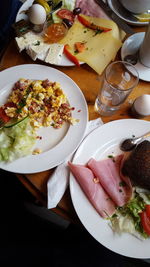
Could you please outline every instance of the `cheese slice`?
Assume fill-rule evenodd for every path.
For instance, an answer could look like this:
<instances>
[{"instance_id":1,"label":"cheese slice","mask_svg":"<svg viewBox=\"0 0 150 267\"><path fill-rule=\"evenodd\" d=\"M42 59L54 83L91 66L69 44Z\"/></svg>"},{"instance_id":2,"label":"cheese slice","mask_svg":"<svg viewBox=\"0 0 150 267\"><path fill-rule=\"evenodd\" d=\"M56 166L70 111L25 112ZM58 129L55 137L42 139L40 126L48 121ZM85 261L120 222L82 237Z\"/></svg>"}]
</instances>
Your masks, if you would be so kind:
<instances>
[{"instance_id":1,"label":"cheese slice","mask_svg":"<svg viewBox=\"0 0 150 267\"><path fill-rule=\"evenodd\" d=\"M44 41L43 40L42 36L39 35L32 32L29 32L20 37L16 37L15 39L19 50L19 52L23 51L23 50L28 48L30 45L40 42Z\"/></svg>"},{"instance_id":2,"label":"cheese slice","mask_svg":"<svg viewBox=\"0 0 150 267\"><path fill-rule=\"evenodd\" d=\"M15 38L17 46L19 50L19 52L21 52L25 49L27 44L25 38L23 37L17 37Z\"/></svg>"},{"instance_id":3,"label":"cheese slice","mask_svg":"<svg viewBox=\"0 0 150 267\"><path fill-rule=\"evenodd\" d=\"M56 44L58 43L54 44L50 44L49 46L49 50L47 55L45 59L45 62L52 64L60 64L61 62L63 53L64 45L60 44Z\"/></svg>"},{"instance_id":4,"label":"cheese slice","mask_svg":"<svg viewBox=\"0 0 150 267\"><path fill-rule=\"evenodd\" d=\"M116 24L116 23L111 20L109 20L82 15L85 19L96 25L107 28L111 29L111 31L99 33L99 32L88 28L83 25L77 20L69 30L67 34L60 42L62 44L69 44L70 48L70 52L76 56L79 60L88 64L92 68L99 74L101 74L105 68L115 57L118 51L122 44L121 40L125 37L125 33L121 31ZM75 42L81 42L85 43L85 50L80 53L76 53L75 48Z\"/></svg>"},{"instance_id":5,"label":"cheese slice","mask_svg":"<svg viewBox=\"0 0 150 267\"><path fill-rule=\"evenodd\" d=\"M35 61L37 59L44 60L47 54L48 50L50 46L48 44L38 41L36 41L36 42L28 46L26 50L27 54Z\"/></svg>"},{"instance_id":6,"label":"cheese slice","mask_svg":"<svg viewBox=\"0 0 150 267\"><path fill-rule=\"evenodd\" d=\"M24 35L24 37L29 44L36 42L38 40L39 41L43 41L43 37L39 34L34 33L34 32L31 31L27 33Z\"/></svg>"},{"instance_id":7,"label":"cheese slice","mask_svg":"<svg viewBox=\"0 0 150 267\"><path fill-rule=\"evenodd\" d=\"M108 33L103 33L94 37L97 37L93 40L88 41L88 45L87 45L85 50L81 53L78 53L76 56L79 60L85 62L99 74L101 74L105 68L110 62L114 60L117 52L120 48L122 43L121 42L121 41L113 37L110 33L111 32L106 32Z\"/></svg>"}]
</instances>

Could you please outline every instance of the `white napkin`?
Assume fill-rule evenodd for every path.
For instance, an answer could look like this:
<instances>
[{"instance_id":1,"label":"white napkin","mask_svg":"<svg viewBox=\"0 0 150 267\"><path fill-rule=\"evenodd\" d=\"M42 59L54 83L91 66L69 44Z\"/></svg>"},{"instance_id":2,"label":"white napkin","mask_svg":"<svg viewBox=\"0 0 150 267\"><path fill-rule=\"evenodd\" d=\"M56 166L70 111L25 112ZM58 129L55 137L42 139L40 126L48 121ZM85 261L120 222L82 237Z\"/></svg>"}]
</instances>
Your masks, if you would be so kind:
<instances>
[{"instance_id":1,"label":"white napkin","mask_svg":"<svg viewBox=\"0 0 150 267\"><path fill-rule=\"evenodd\" d=\"M69 169L67 165L67 162L72 160L73 154L68 157L67 157L65 161L56 168L54 172L50 177L47 184L47 189L48 203L47 205L48 209L55 208L61 199L65 192L69 182ZM102 120L99 118L94 120L88 122L88 123L84 138L94 130L103 124Z\"/></svg>"}]
</instances>

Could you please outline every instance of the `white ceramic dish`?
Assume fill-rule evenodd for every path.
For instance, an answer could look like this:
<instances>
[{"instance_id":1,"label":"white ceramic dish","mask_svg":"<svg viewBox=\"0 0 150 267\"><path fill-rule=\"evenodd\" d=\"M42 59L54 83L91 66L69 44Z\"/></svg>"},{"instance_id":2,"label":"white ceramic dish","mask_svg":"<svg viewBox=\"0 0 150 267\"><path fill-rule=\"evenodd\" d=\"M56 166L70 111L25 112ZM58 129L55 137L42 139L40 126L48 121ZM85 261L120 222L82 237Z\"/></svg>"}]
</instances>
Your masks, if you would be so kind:
<instances>
[{"instance_id":1,"label":"white ceramic dish","mask_svg":"<svg viewBox=\"0 0 150 267\"><path fill-rule=\"evenodd\" d=\"M28 10L31 5L33 4L34 0L26 0L21 7L18 12L16 18L16 22L17 22L22 19L27 20L28 20L28 18L26 14L25 15L24 11ZM67 66L65 67L69 66L67 67L71 66L75 66L76 65L72 62L63 54L62 57L61 63L57 66ZM85 64L82 62L80 62L80 64Z\"/></svg>"},{"instance_id":2,"label":"white ceramic dish","mask_svg":"<svg viewBox=\"0 0 150 267\"><path fill-rule=\"evenodd\" d=\"M14 83L20 78L35 79L41 79L43 80L48 78L50 80L59 82L68 99L71 106L76 108L72 112L72 117L79 119L79 122L74 125L69 126L67 123L60 129L55 129L51 127L44 127L39 130L38 134L42 136L42 140L37 141L35 147L41 149L43 153L36 155L32 155L18 159L10 163L0 163L0 168L11 172L20 173L34 173L46 170L54 167L58 165L65 160L66 157L73 153L78 146L81 141L83 137L85 132L88 119L88 111L86 102L84 97L80 89L73 80L63 73L53 68L41 65L31 64L26 64L13 67L0 72L0 105L5 103Z\"/></svg>"},{"instance_id":3,"label":"white ceramic dish","mask_svg":"<svg viewBox=\"0 0 150 267\"><path fill-rule=\"evenodd\" d=\"M148 22L145 22L135 21L133 17L132 18L132 13L131 13L124 8L119 1L120 0L107 0L109 7L113 10L115 14L129 24L137 26L141 26L148 25Z\"/></svg>"},{"instance_id":4,"label":"white ceramic dish","mask_svg":"<svg viewBox=\"0 0 150 267\"><path fill-rule=\"evenodd\" d=\"M142 241L131 235L127 233L123 233L120 235L114 233L108 224L108 222L99 215L90 203L81 189L79 185L72 174L70 174L70 188L71 196L73 204L78 216L82 223L90 234L99 242L104 246L116 253L129 257L138 258L150 258L150 238L146 240ZM98 160L106 158L111 154L116 155L122 153L119 149L119 145L121 141L125 138L132 137L132 135L138 136L150 130L150 122L142 120L132 119L125 119L111 122L103 125L95 130L85 139L83 141L76 153L73 159L73 163L78 164L86 164L92 156Z\"/></svg>"},{"instance_id":5,"label":"white ceramic dish","mask_svg":"<svg viewBox=\"0 0 150 267\"><path fill-rule=\"evenodd\" d=\"M125 56L129 55L133 55L134 54L139 50L140 46L141 45L144 38L145 33L144 32L140 32L132 35L128 38L126 40L123 45L121 49L121 59L124 60ZM139 74L139 78L142 80L149 82L150 82L150 68L149 68L145 66L138 60L137 64L133 66L135 66Z\"/></svg>"}]
</instances>

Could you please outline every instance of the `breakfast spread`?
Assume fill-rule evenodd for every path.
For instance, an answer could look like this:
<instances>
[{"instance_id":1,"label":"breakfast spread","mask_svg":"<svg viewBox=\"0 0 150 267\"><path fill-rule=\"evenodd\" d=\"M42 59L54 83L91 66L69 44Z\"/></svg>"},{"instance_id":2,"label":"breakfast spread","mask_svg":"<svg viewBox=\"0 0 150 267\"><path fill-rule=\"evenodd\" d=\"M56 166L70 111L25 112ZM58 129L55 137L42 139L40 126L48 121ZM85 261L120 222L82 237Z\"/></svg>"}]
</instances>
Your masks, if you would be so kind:
<instances>
[{"instance_id":1,"label":"breakfast spread","mask_svg":"<svg viewBox=\"0 0 150 267\"><path fill-rule=\"evenodd\" d=\"M34 60L38 59L50 64L61 65L62 59L64 56L68 58L70 62L80 67L80 62L86 63L99 74L101 74L105 68L115 57L122 44L122 40L125 35L118 27L115 23L106 17L99 7L98 8L99 12L94 12L87 6L79 1L50 1L52 6L49 6L49 13L47 6L49 4L44 0L41 1L35 0L26 12L27 17L27 21L24 22L18 21L15 25L17 35L15 39L20 52L25 50L30 57ZM46 9L44 9L44 3L46 2ZM94 5L98 6L95 2ZM55 8L59 5L58 9Z\"/></svg>"}]
</instances>

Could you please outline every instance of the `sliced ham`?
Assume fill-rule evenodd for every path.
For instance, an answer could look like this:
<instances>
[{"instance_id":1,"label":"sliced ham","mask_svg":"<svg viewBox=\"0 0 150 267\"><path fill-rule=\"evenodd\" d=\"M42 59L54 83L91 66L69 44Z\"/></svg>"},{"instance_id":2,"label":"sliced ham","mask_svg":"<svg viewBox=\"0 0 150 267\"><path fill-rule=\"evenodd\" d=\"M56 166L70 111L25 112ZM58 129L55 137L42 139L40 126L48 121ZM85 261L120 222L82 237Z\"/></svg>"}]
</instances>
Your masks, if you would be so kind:
<instances>
[{"instance_id":1,"label":"sliced ham","mask_svg":"<svg viewBox=\"0 0 150 267\"><path fill-rule=\"evenodd\" d=\"M88 16L97 17L101 18L110 19L105 13L101 7L93 0L76 0L76 7L80 7L81 9L81 13Z\"/></svg>"},{"instance_id":2,"label":"sliced ham","mask_svg":"<svg viewBox=\"0 0 150 267\"><path fill-rule=\"evenodd\" d=\"M88 161L88 166L99 180L104 189L115 203L118 206L122 206L127 203L130 199L132 195L132 188L126 178L121 176L120 173L120 168L123 157L123 155L120 155L113 158L109 158L104 160L97 161L94 159L90 159L89 163Z\"/></svg>"},{"instance_id":3,"label":"sliced ham","mask_svg":"<svg viewBox=\"0 0 150 267\"><path fill-rule=\"evenodd\" d=\"M125 181L125 182L131 189L131 191L133 191L133 187L130 179L128 176L123 175L122 170L122 166L123 168L124 163L131 153L132 152L126 152L123 156L121 161L120 168L120 176L123 181Z\"/></svg>"},{"instance_id":4,"label":"sliced ham","mask_svg":"<svg viewBox=\"0 0 150 267\"><path fill-rule=\"evenodd\" d=\"M101 185L100 186L99 180L95 179L95 177L90 169L82 165L76 165L69 162L68 164L70 168L71 171L80 185L85 194L91 203L100 215L105 218L106 217L111 216L114 214L115 210L115 205L108 195L104 190Z\"/></svg>"}]
</instances>

